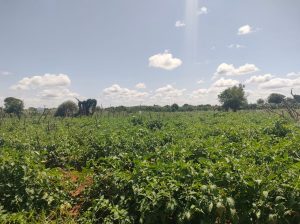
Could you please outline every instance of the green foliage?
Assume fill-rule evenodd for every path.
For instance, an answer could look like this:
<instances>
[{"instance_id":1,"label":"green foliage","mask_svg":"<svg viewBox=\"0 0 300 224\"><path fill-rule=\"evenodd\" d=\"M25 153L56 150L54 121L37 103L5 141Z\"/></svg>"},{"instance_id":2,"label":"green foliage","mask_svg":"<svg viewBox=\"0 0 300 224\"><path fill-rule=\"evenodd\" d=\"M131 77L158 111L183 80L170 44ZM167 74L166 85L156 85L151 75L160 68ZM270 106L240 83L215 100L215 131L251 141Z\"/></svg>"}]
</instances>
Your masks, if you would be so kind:
<instances>
[{"instance_id":1,"label":"green foliage","mask_svg":"<svg viewBox=\"0 0 300 224\"><path fill-rule=\"evenodd\" d=\"M137 116L132 116L131 121L131 122L134 126L139 125L143 125L143 120L141 116L135 117Z\"/></svg>"},{"instance_id":2,"label":"green foliage","mask_svg":"<svg viewBox=\"0 0 300 224\"><path fill-rule=\"evenodd\" d=\"M279 120L277 121L276 121L272 127L268 127L264 129L264 132L267 134L273 135L277 137L286 137L288 133L292 133L290 132L292 131L285 126L287 122L283 120Z\"/></svg>"},{"instance_id":3,"label":"green foliage","mask_svg":"<svg viewBox=\"0 0 300 224\"><path fill-rule=\"evenodd\" d=\"M273 93L269 95L268 99L268 103L275 104L279 104L283 102L285 98L285 96L281 94L277 93Z\"/></svg>"},{"instance_id":4,"label":"green foliage","mask_svg":"<svg viewBox=\"0 0 300 224\"><path fill-rule=\"evenodd\" d=\"M7 113L11 113L16 115L20 118L21 115L24 109L24 104L22 100L13 97L9 97L4 99L4 107L5 105L4 111Z\"/></svg>"},{"instance_id":5,"label":"green foliage","mask_svg":"<svg viewBox=\"0 0 300 224\"><path fill-rule=\"evenodd\" d=\"M148 121L147 125L148 129L153 130L157 130L162 128L164 124L163 123L161 120L159 120L155 119L157 120L152 120Z\"/></svg>"},{"instance_id":6,"label":"green foliage","mask_svg":"<svg viewBox=\"0 0 300 224\"><path fill-rule=\"evenodd\" d=\"M97 100L95 99L88 99L84 101L81 101L77 99L78 101L78 109L79 107L78 115L82 115L86 116L93 115L96 109L97 104Z\"/></svg>"},{"instance_id":7,"label":"green foliage","mask_svg":"<svg viewBox=\"0 0 300 224\"><path fill-rule=\"evenodd\" d=\"M160 223L164 224L211 223L300 223L300 181L299 177L300 167L300 132L299 125L286 121L280 120L275 116L260 112L249 112L241 111L236 113L213 112L191 113L147 113L113 117L104 115L97 120L93 117L69 118L64 119L52 118L36 123L24 119L20 121L14 118L5 118L0 125L0 202L0 223L140 223L151 224Z\"/></svg>"},{"instance_id":8,"label":"green foliage","mask_svg":"<svg viewBox=\"0 0 300 224\"><path fill-rule=\"evenodd\" d=\"M247 104L247 101L244 90L244 86L240 84L241 85L237 86L230 87L226 89L218 95L218 97L221 104L222 102L222 107L227 111L231 108L234 112L241 108L243 105Z\"/></svg>"},{"instance_id":9,"label":"green foliage","mask_svg":"<svg viewBox=\"0 0 300 224\"><path fill-rule=\"evenodd\" d=\"M172 104L171 107L171 111L174 112L179 110L179 108L178 104Z\"/></svg>"},{"instance_id":10,"label":"green foliage","mask_svg":"<svg viewBox=\"0 0 300 224\"><path fill-rule=\"evenodd\" d=\"M257 104L259 105L263 105L265 103L264 99L260 98L257 100Z\"/></svg>"},{"instance_id":11,"label":"green foliage","mask_svg":"<svg viewBox=\"0 0 300 224\"><path fill-rule=\"evenodd\" d=\"M37 153L32 152L21 153L12 149L8 150L3 148L0 153L0 204L5 211L12 212L16 212L22 210L30 211L32 210L41 211L45 209L54 208L62 202L64 198L64 192L59 189L60 180L55 171L49 172L39 163L35 163L39 157Z\"/></svg>"},{"instance_id":12,"label":"green foliage","mask_svg":"<svg viewBox=\"0 0 300 224\"><path fill-rule=\"evenodd\" d=\"M72 101L67 101L58 106L57 111L56 109L55 116L58 117L67 117L74 116L76 114L78 110L78 106Z\"/></svg>"}]
</instances>

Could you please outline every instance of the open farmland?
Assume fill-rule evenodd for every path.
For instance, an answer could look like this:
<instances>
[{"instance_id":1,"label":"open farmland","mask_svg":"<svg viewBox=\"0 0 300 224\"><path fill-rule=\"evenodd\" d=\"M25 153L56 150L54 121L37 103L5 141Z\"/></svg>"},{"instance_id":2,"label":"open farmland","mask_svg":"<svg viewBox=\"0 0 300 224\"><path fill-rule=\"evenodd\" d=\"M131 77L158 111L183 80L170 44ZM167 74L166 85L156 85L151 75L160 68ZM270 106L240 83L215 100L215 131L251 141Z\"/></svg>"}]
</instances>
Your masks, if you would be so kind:
<instances>
[{"instance_id":1,"label":"open farmland","mask_svg":"<svg viewBox=\"0 0 300 224\"><path fill-rule=\"evenodd\" d=\"M211 112L177 113L147 113L131 115L98 116L87 118L71 118L61 119L51 118L38 122L38 117L24 119L6 118L2 119L0 125L0 217L1 223L167 223L299 223L300 217L300 129L297 124L279 119L266 113L253 111L233 113Z\"/></svg>"}]
</instances>

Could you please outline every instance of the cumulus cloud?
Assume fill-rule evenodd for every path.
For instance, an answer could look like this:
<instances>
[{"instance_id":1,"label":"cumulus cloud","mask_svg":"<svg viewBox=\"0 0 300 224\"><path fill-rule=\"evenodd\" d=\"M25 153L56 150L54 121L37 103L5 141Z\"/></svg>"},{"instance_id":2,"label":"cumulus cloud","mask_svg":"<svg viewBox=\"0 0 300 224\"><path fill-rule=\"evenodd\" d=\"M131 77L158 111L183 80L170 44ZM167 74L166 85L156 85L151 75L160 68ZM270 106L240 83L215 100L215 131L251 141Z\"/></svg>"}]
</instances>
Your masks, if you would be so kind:
<instances>
[{"instance_id":1,"label":"cumulus cloud","mask_svg":"<svg viewBox=\"0 0 300 224\"><path fill-rule=\"evenodd\" d=\"M138 89L145 89L146 87L147 86L143 83L138 83L134 86Z\"/></svg>"},{"instance_id":2,"label":"cumulus cloud","mask_svg":"<svg viewBox=\"0 0 300 224\"><path fill-rule=\"evenodd\" d=\"M268 82L262 83L260 86L259 84L259 88L266 89L278 89L287 87L291 88L292 87L299 87L300 85L300 77L294 79L284 78L274 78L270 80Z\"/></svg>"},{"instance_id":3,"label":"cumulus cloud","mask_svg":"<svg viewBox=\"0 0 300 224\"><path fill-rule=\"evenodd\" d=\"M231 87L239 84L239 81L231 79L227 79L221 78L220 79L213 83L212 86L213 87L221 88L226 87Z\"/></svg>"},{"instance_id":4,"label":"cumulus cloud","mask_svg":"<svg viewBox=\"0 0 300 224\"><path fill-rule=\"evenodd\" d=\"M234 64L232 64L223 63L219 65L216 71L217 76L218 75L222 75L235 74L236 69L235 68L233 65Z\"/></svg>"},{"instance_id":5,"label":"cumulus cloud","mask_svg":"<svg viewBox=\"0 0 300 224\"><path fill-rule=\"evenodd\" d=\"M192 96L203 96L209 92L209 90L207 89L198 89L194 91L193 90Z\"/></svg>"},{"instance_id":6,"label":"cumulus cloud","mask_svg":"<svg viewBox=\"0 0 300 224\"><path fill-rule=\"evenodd\" d=\"M177 89L171 85L169 84L165 86L157 89L156 88L154 96L151 98L158 98L162 100L167 100L176 98L182 96L186 89Z\"/></svg>"},{"instance_id":7,"label":"cumulus cloud","mask_svg":"<svg viewBox=\"0 0 300 224\"><path fill-rule=\"evenodd\" d=\"M230 79L224 79L223 77L221 78L210 85L210 87L206 88L202 88L195 90L190 94L189 95L193 100L192 102L193 104L196 99L200 99L201 97L202 104L209 103L216 103L218 102L217 97L218 94L225 89L229 87L231 87L240 84L240 82L236 80Z\"/></svg>"},{"instance_id":8,"label":"cumulus cloud","mask_svg":"<svg viewBox=\"0 0 300 224\"><path fill-rule=\"evenodd\" d=\"M253 28L249 25L245 25L243 26L238 29L238 33L236 34L241 35L246 35L254 32Z\"/></svg>"},{"instance_id":9,"label":"cumulus cloud","mask_svg":"<svg viewBox=\"0 0 300 224\"><path fill-rule=\"evenodd\" d=\"M299 77L300 76L300 72L296 73L297 72L292 72L290 73L289 73L285 76L290 77Z\"/></svg>"},{"instance_id":10,"label":"cumulus cloud","mask_svg":"<svg viewBox=\"0 0 300 224\"><path fill-rule=\"evenodd\" d=\"M204 6L202 7L198 10L198 15L201 15L209 13L208 12L208 11L207 7Z\"/></svg>"},{"instance_id":11,"label":"cumulus cloud","mask_svg":"<svg viewBox=\"0 0 300 224\"><path fill-rule=\"evenodd\" d=\"M182 65L182 61L180 59L176 58L174 58L172 54L166 51L164 53L160 53L152 56L149 58L149 67L159 68L167 70L172 70Z\"/></svg>"},{"instance_id":12,"label":"cumulus cloud","mask_svg":"<svg viewBox=\"0 0 300 224\"><path fill-rule=\"evenodd\" d=\"M140 92L135 90L131 90L127 88L123 88L119 85L117 84L115 84L103 90L103 92L104 96L112 98L119 98L133 100L140 100L149 95L147 92Z\"/></svg>"},{"instance_id":13,"label":"cumulus cloud","mask_svg":"<svg viewBox=\"0 0 300 224\"><path fill-rule=\"evenodd\" d=\"M144 102L148 105L153 104L163 105L172 103L176 102L178 103L186 101L184 93L185 93L186 89L178 89L169 84L165 86L158 88L153 91L144 92L132 89L124 88L117 84L116 84L104 89L102 92L102 102L106 105L112 105L110 104L119 105L133 105L140 104Z\"/></svg>"},{"instance_id":14,"label":"cumulus cloud","mask_svg":"<svg viewBox=\"0 0 300 224\"><path fill-rule=\"evenodd\" d=\"M176 20L175 27L180 28L180 27L184 27L187 25L182 21L178 20L177 22Z\"/></svg>"},{"instance_id":15,"label":"cumulus cloud","mask_svg":"<svg viewBox=\"0 0 300 224\"><path fill-rule=\"evenodd\" d=\"M259 68L255 67L257 66L253 64L248 64L248 63L237 68L235 68L233 64L232 64L223 63L219 65L214 76L214 78L220 75L232 76L236 76L248 74L258 71L259 71Z\"/></svg>"},{"instance_id":16,"label":"cumulus cloud","mask_svg":"<svg viewBox=\"0 0 300 224\"><path fill-rule=\"evenodd\" d=\"M70 79L67 75L63 74L57 74L59 75L53 74L46 74L42 76L38 76L26 77L20 80L17 84L12 86L11 89L16 90L25 90L41 88L48 87L67 86L69 86L71 84L71 80Z\"/></svg>"},{"instance_id":17,"label":"cumulus cloud","mask_svg":"<svg viewBox=\"0 0 300 224\"><path fill-rule=\"evenodd\" d=\"M263 83L268 81L272 79L273 77L274 76L270 74L266 74L264 75L256 76L252 76L248 79L247 79L245 83L249 84L252 83Z\"/></svg>"},{"instance_id":18,"label":"cumulus cloud","mask_svg":"<svg viewBox=\"0 0 300 224\"><path fill-rule=\"evenodd\" d=\"M39 97L46 98L64 98L77 97L80 95L76 93L71 91L70 89L62 87L58 87L60 88L50 89L46 89L41 91L38 95Z\"/></svg>"}]
</instances>

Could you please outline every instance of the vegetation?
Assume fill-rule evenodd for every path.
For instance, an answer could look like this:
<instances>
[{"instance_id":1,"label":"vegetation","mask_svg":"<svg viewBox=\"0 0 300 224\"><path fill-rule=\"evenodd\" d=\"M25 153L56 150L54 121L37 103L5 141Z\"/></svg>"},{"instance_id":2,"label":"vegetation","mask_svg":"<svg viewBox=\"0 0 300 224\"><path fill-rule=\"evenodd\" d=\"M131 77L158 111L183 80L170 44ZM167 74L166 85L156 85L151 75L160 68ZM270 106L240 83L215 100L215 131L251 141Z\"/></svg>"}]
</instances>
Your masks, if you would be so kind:
<instances>
[{"instance_id":1,"label":"vegetation","mask_svg":"<svg viewBox=\"0 0 300 224\"><path fill-rule=\"evenodd\" d=\"M231 109L235 112L239 109L244 105L247 104L247 101L244 90L244 86L240 84L241 85L237 86L230 87L226 89L218 95L218 97L221 104L222 102L222 106L227 112L230 108Z\"/></svg>"},{"instance_id":2,"label":"vegetation","mask_svg":"<svg viewBox=\"0 0 300 224\"><path fill-rule=\"evenodd\" d=\"M19 120L15 118L0 117L0 223L165 223L300 223L300 151L300 130L297 123L279 118L276 114L269 114L263 111L253 112L241 111L234 113L217 112L157 113L152 112L131 114L102 111L92 117L70 118L61 119L48 116L38 122L36 115Z\"/></svg>"},{"instance_id":3,"label":"vegetation","mask_svg":"<svg viewBox=\"0 0 300 224\"><path fill-rule=\"evenodd\" d=\"M5 112L10 114L14 114L18 116L19 119L24 109L24 104L22 100L12 97L8 97L4 99L4 106L5 106L4 110Z\"/></svg>"},{"instance_id":4,"label":"vegetation","mask_svg":"<svg viewBox=\"0 0 300 224\"><path fill-rule=\"evenodd\" d=\"M67 101L58 106L57 111L56 109L55 116L58 117L69 117L73 116L78 112L78 108L76 104L72 101Z\"/></svg>"},{"instance_id":5,"label":"vegetation","mask_svg":"<svg viewBox=\"0 0 300 224\"><path fill-rule=\"evenodd\" d=\"M278 104L282 103L285 99L285 96L281 94L277 93L273 93L269 95L268 99L268 103L273 104Z\"/></svg>"},{"instance_id":6,"label":"vegetation","mask_svg":"<svg viewBox=\"0 0 300 224\"><path fill-rule=\"evenodd\" d=\"M257 104L259 105L263 105L265 103L264 99L261 98L257 100Z\"/></svg>"},{"instance_id":7,"label":"vegetation","mask_svg":"<svg viewBox=\"0 0 300 224\"><path fill-rule=\"evenodd\" d=\"M296 103L300 103L300 95L293 94L293 89L291 89L291 94L293 98L293 99Z\"/></svg>"},{"instance_id":8,"label":"vegetation","mask_svg":"<svg viewBox=\"0 0 300 224\"><path fill-rule=\"evenodd\" d=\"M81 101L77 99L78 103L78 109L79 107L78 115L82 115L86 116L93 115L96 109L97 104L97 100L95 99L88 99L85 101Z\"/></svg>"}]
</instances>

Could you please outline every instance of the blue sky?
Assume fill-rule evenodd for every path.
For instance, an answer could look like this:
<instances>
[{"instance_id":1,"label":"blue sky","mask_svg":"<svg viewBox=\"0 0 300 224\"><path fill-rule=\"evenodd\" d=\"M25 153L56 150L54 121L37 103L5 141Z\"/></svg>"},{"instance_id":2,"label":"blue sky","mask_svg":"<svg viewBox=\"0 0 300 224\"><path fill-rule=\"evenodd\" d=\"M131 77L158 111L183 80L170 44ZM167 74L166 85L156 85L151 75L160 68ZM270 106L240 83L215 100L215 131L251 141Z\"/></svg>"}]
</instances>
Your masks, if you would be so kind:
<instances>
[{"instance_id":1,"label":"blue sky","mask_svg":"<svg viewBox=\"0 0 300 224\"><path fill-rule=\"evenodd\" d=\"M291 88L300 94L300 65L299 61L300 43L300 0L246 0L242 1L226 0L129 0L125 1L117 0L102 1L96 0L85 1L81 0L0 0L0 105L6 96L15 96L24 100L26 106L56 106L65 100L77 97L81 99L96 98L103 106L122 105L188 103L192 104L217 103L217 94L227 87L241 83L245 84L249 102L255 102L259 97L266 98L272 91L288 95Z\"/></svg>"}]
</instances>

